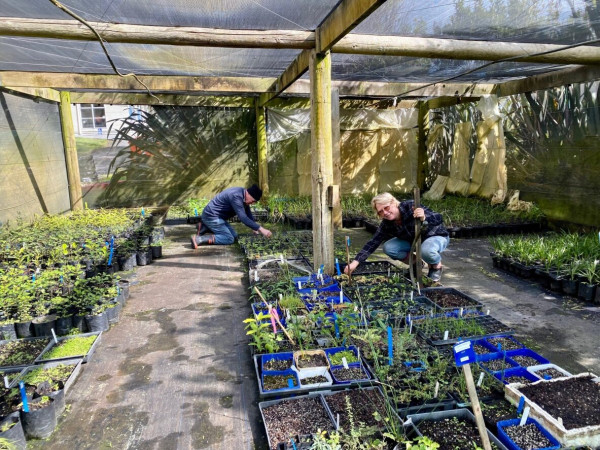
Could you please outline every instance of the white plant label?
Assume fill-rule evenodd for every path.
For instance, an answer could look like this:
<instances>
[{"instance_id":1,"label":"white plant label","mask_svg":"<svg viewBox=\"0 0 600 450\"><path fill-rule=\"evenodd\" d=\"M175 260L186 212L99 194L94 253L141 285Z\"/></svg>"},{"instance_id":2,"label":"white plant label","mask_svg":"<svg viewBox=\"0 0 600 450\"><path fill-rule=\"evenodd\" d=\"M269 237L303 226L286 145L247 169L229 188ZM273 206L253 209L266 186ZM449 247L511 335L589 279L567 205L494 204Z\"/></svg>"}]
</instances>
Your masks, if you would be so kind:
<instances>
[{"instance_id":1,"label":"white plant label","mask_svg":"<svg viewBox=\"0 0 600 450\"><path fill-rule=\"evenodd\" d=\"M410 296L411 303L413 301L414 293L411 289Z\"/></svg>"},{"instance_id":2,"label":"white plant label","mask_svg":"<svg viewBox=\"0 0 600 450\"><path fill-rule=\"evenodd\" d=\"M343 291L340 291L339 300L340 298L340 303L343 303Z\"/></svg>"},{"instance_id":3,"label":"white plant label","mask_svg":"<svg viewBox=\"0 0 600 450\"><path fill-rule=\"evenodd\" d=\"M409 334L413 334L412 333L413 322L411 320L409 328Z\"/></svg>"},{"instance_id":4,"label":"white plant label","mask_svg":"<svg viewBox=\"0 0 600 450\"><path fill-rule=\"evenodd\" d=\"M254 275L254 279L256 283L258 280L258 270L255 270Z\"/></svg>"},{"instance_id":5,"label":"white plant label","mask_svg":"<svg viewBox=\"0 0 600 450\"><path fill-rule=\"evenodd\" d=\"M524 409L523 414L520 421L519 425L522 426L526 423L530 411L530 407L528 406L527 405Z\"/></svg>"},{"instance_id":6,"label":"white plant label","mask_svg":"<svg viewBox=\"0 0 600 450\"><path fill-rule=\"evenodd\" d=\"M459 317L462 317L463 315L463 308L462 306L459 310Z\"/></svg>"},{"instance_id":7,"label":"white plant label","mask_svg":"<svg viewBox=\"0 0 600 450\"><path fill-rule=\"evenodd\" d=\"M439 389L439 381L436 381L434 392L434 398L437 398L438 397Z\"/></svg>"},{"instance_id":8,"label":"white plant label","mask_svg":"<svg viewBox=\"0 0 600 450\"><path fill-rule=\"evenodd\" d=\"M5 388L8 389L9 387L9 380L7 376L4 376L4 380Z\"/></svg>"},{"instance_id":9,"label":"white plant label","mask_svg":"<svg viewBox=\"0 0 600 450\"><path fill-rule=\"evenodd\" d=\"M59 344L58 343L57 337L53 328L51 328L51 331L55 344Z\"/></svg>"},{"instance_id":10,"label":"white plant label","mask_svg":"<svg viewBox=\"0 0 600 450\"><path fill-rule=\"evenodd\" d=\"M349 368L346 358L347 357L343 357L342 359L342 363L345 369L348 369Z\"/></svg>"},{"instance_id":11,"label":"white plant label","mask_svg":"<svg viewBox=\"0 0 600 450\"><path fill-rule=\"evenodd\" d=\"M484 372L481 372L478 379L477 384L478 387L480 387L482 383L484 376Z\"/></svg>"},{"instance_id":12,"label":"white plant label","mask_svg":"<svg viewBox=\"0 0 600 450\"><path fill-rule=\"evenodd\" d=\"M298 281L298 289L301 289L301 283L302 282Z\"/></svg>"},{"instance_id":13,"label":"white plant label","mask_svg":"<svg viewBox=\"0 0 600 450\"><path fill-rule=\"evenodd\" d=\"M486 315L489 315L490 314L490 310L488 310L490 309L486 310Z\"/></svg>"},{"instance_id":14,"label":"white plant label","mask_svg":"<svg viewBox=\"0 0 600 450\"><path fill-rule=\"evenodd\" d=\"M316 301L317 292L316 290L312 290L312 294L313 302Z\"/></svg>"},{"instance_id":15,"label":"white plant label","mask_svg":"<svg viewBox=\"0 0 600 450\"><path fill-rule=\"evenodd\" d=\"M444 333L443 341L444 340L448 340L449 334L449 330L446 330Z\"/></svg>"}]
</instances>

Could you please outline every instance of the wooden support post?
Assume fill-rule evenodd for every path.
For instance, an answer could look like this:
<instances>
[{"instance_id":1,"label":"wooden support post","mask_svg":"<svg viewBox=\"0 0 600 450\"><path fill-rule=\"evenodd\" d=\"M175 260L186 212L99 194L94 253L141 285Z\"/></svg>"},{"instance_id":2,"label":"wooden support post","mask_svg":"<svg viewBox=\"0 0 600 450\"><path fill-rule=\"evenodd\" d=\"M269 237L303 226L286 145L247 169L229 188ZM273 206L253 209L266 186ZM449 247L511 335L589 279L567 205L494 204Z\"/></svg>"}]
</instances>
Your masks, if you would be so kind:
<instances>
[{"instance_id":1,"label":"wooden support post","mask_svg":"<svg viewBox=\"0 0 600 450\"><path fill-rule=\"evenodd\" d=\"M258 161L258 171L259 185L261 188L265 197L268 197L269 192L268 175L268 145L266 131L266 120L264 107L261 106L260 97L255 102L257 139Z\"/></svg>"},{"instance_id":2,"label":"wooden support post","mask_svg":"<svg viewBox=\"0 0 600 450\"><path fill-rule=\"evenodd\" d=\"M469 363L462 366L471 403L471 406L475 417L476 423L483 446L484 450L491 450L491 447L480 405L471 371Z\"/></svg>"},{"instance_id":3,"label":"wooden support post","mask_svg":"<svg viewBox=\"0 0 600 450\"><path fill-rule=\"evenodd\" d=\"M342 182L341 169L340 136L340 116L339 91L337 88L332 90L331 99L332 111L332 149L333 171L333 183L339 187L337 191L339 196L341 193L341 186ZM338 198L333 200L333 225L334 229L338 229L342 228L342 211L340 198Z\"/></svg>"},{"instance_id":4,"label":"wooden support post","mask_svg":"<svg viewBox=\"0 0 600 450\"><path fill-rule=\"evenodd\" d=\"M68 181L71 210L83 210L83 203L79 169L71 110L70 93L67 91L60 91L60 102L59 109L65 155L65 159Z\"/></svg>"},{"instance_id":5,"label":"wooden support post","mask_svg":"<svg viewBox=\"0 0 600 450\"><path fill-rule=\"evenodd\" d=\"M425 180L428 169L428 159L426 143L426 129L428 125L428 108L426 102L419 102L418 121L418 146L417 169L417 173L416 182L419 189L423 189L425 186Z\"/></svg>"},{"instance_id":6,"label":"wooden support post","mask_svg":"<svg viewBox=\"0 0 600 450\"><path fill-rule=\"evenodd\" d=\"M314 265L315 269L323 265L325 273L332 275L334 271L334 248L332 211L327 205L327 197L328 187L333 184L331 101L331 56L329 52L321 54L313 50L310 56L311 108L311 132L312 162L311 174L312 180L312 204Z\"/></svg>"}]
</instances>

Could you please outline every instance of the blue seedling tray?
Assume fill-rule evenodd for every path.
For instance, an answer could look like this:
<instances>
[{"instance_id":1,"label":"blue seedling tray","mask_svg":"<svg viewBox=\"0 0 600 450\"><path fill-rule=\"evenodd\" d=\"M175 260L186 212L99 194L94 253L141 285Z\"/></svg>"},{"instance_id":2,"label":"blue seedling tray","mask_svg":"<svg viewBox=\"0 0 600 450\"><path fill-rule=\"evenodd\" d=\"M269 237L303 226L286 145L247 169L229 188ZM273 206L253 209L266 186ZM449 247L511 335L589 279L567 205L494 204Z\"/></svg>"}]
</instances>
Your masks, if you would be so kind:
<instances>
[{"instance_id":1,"label":"blue seedling tray","mask_svg":"<svg viewBox=\"0 0 600 450\"><path fill-rule=\"evenodd\" d=\"M294 391L298 390L300 388L300 384L297 372L291 369L284 371L266 371L261 374L261 386L262 392L267 393ZM286 376L288 380L293 380L293 387L289 387L274 389L269 390L264 388L264 376Z\"/></svg>"},{"instance_id":2,"label":"blue seedling tray","mask_svg":"<svg viewBox=\"0 0 600 450\"><path fill-rule=\"evenodd\" d=\"M422 372L427 370L427 366L425 362L421 360L417 360L415 361L403 361L402 364L406 367L408 368L409 372Z\"/></svg>"},{"instance_id":3,"label":"blue seedling tray","mask_svg":"<svg viewBox=\"0 0 600 450\"><path fill-rule=\"evenodd\" d=\"M535 382L540 380L540 378L533 374L529 372L526 368L520 367L515 368L507 369L503 371L494 372L493 375L495 377L499 380L504 384L510 384L506 379L513 376L521 376L527 379L531 382Z\"/></svg>"},{"instance_id":4,"label":"blue seedling tray","mask_svg":"<svg viewBox=\"0 0 600 450\"><path fill-rule=\"evenodd\" d=\"M354 364L359 364L360 362L359 354L358 349L353 345L345 347L338 347L328 348L324 349L326 355L329 361L330 365L334 367L338 367L339 366L334 366L329 356L343 351L350 351L356 356L358 360L353 362L348 361L348 365L349 367Z\"/></svg>"},{"instance_id":5,"label":"blue seedling tray","mask_svg":"<svg viewBox=\"0 0 600 450\"><path fill-rule=\"evenodd\" d=\"M504 429L513 426L518 426L520 422L520 419L509 419L497 423L498 436L501 442L506 445L507 448L511 450L522 450L507 434ZM525 424L529 424L533 423L538 429L550 442L551 446L535 450L556 450L560 448L560 443L543 427L534 419L528 417Z\"/></svg>"},{"instance_id":6,"label":"blue seedling tray","mask_svg":"<svg viewBox=\"0 0 600 450\"><path fill-rule=\"evenodd\" d=\"M317 292L339 292L341 289L339 285L331 276L327 275L323 275L324 286L320 281L317 276L314 274L310 276L300 277L294 277L293 281L297 291L301 294L310 294L313 290L317 290ZM302 287L298 290L298 281L303 285L309 281L315 283L315 287L307 288Z\"/></svg>"},{"instance_id":7,"label":"blue seedling tray","mask_svg":"<svg viewBox=\"0 0 600 450\"><path fill-rule=\"evenodd\" d=\"M520 367L515 361L511 360L505 352L496 352L494 353L485 354L481 355L477 355L476 358L477 361L483 370L489 373L493 374L497 373L502 372L502 370L498 371L494 371L490 370L485 367L485 363L493 360L504 360L512 366L508 369L503 370L509 370L514 368L518 368Z\"/></svg>"},{"instance_id":8,"label":"blue seedling tray","mask_svg":"<svg viewBox=\"0 0 600 450\"><path fill-rule=\"evenodd\" d=\"M502 338L508 339L514 342L520 346L521 348L525 348L525 345L512 336L508 334L501 334L503 335L492 336L495 338L501 337ZM488 341L488 338L486 338L481 340L481 344L486 346L492 350L496 352L500 351L497 346L494 345ZM502 349L500 350L504 350L506 349Z\"/></svg>"},{"instance_id":9,"label":"blue seedling tray","mask_svg":"<svg viewBox=\"0 0 600 450\"><path fill-rule=\"evenodd\" d=\"M506 352L507 357L511 358L515 356L525 356L534 358L538 361L536 365L543 364L549 364L550 361L532 350L527 348L512 350ZM528 366L521 366L519 363L519 366L524 367Z\"/></svg>"},{"instance_id":10,"label":"blue seedling tray","mask_svg":"<svg viewBox=\"0 0 600 450\"><path fill-rule=\"evenodd\" d=\"M360 362L356 363L347 364L349 368L360 368L366 377L363 378L344 381L338 380L335 375L335 371L339 369L344 369L344 365L330 367L331 374L334 384L350 384L354 383L367 382L371 380L371 376L363 365Z\"/></svg>"},{"instance_id":11,"label":"blue seedling tray","mask_svg":"<svg viewBox=\"0 0 600 450\"><path fill-rule=\"evenodd\" d=\"M260 369L262 373L266 372L268 373L272 371L265 369L265 364L272 360L276 360L280 361L285 360L290 360L290 370L293 365L293 352L283 352L285 353L265 354L260 356Z\"/></svg>"}]
</instances>

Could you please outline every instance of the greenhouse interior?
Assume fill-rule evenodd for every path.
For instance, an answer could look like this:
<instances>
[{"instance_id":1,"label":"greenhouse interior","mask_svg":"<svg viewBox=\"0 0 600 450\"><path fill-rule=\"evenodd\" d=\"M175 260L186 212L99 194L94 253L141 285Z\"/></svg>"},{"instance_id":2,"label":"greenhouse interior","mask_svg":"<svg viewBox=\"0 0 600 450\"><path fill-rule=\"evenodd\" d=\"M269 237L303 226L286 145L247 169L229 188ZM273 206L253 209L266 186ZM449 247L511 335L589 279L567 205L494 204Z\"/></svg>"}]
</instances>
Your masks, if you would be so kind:
<instances>
[{"instance_id":1,"label":"greenhouse interior","mask_svg":"<svg viewBox=\"0 0 600 450\"><path fill-rule=\"evenodd\" d=\"M600 3L593 0L157 0L0 0L0 303L0 369L3 379L0 414L0 449L317 449L600 449Z\"/></svg>"}]
</instances>

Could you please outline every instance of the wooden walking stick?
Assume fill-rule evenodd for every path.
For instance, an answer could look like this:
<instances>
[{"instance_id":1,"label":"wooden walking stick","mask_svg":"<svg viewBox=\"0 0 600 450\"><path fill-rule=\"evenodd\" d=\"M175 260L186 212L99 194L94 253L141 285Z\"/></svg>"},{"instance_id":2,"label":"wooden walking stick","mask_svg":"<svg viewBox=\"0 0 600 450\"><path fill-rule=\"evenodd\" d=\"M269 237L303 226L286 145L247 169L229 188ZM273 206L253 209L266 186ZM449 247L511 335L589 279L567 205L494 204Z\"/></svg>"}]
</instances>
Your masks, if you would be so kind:
<instances>
[{"instance_id":1,"label":"wooden walking stick","mask_svg":"<svg viewBox=\"0 0 600 450\"><path fill-rule=\"evenodd\" d=\"M414 245L416 258L415 265L416 273L414 273L415 280L413 280L420 295L420 283L422 279L421 249L421 232L422 222L418 218L415 222L415 240ZM420 208L420 191L418 187L414 187L414 209ZM413 271L412 250L409 257L409 268L411 272Z\"/></svg>"},{"instance_id":2,"label":"wooden walking stick","mask_svg":"<svg viewBox=\"0 0 600 450\"><path fill-rule=\"evenodd\" d=\"M277 315L272 315L276 322L282 330L291 343L292 345L296 345L294 341L288 333L286 329L281 323ZM259 290L255 285L254 288L256 292L267 307L270 315L271 315L271 311L273 307L268 303L267 302Z\"/></svg>"}]
</instances>

